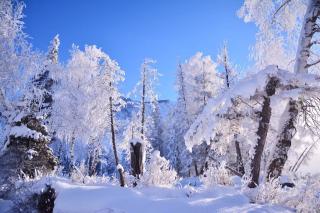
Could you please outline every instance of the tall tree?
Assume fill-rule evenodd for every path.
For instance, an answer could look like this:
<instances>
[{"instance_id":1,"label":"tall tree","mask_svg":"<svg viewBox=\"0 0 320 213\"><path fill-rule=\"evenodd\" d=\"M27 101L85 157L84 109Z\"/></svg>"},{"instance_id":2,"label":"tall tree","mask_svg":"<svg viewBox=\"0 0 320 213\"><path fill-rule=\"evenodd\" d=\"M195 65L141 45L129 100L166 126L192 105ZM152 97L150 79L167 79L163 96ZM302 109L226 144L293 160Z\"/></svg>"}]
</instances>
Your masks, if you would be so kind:
<instances>
[{"instance_id":1,"label":"tall tree","mask_svg":"<svg viewBox=\"0 0 320 213\"><path fill-rule=\"evenodd\" d=\"M124 170L119 161L116 142L116 127L114 113L119 111L123 105L124 103L121 97L121 95L117 87L118 83L124 80L123 75L124 73L120 68L116 62L112 60L108 57L105 57L104 60L105 72L103 80L107 87L106 86L109 96L109 106L108 117L109 117L108 121L108 125L110 129L112 147L117 170L118 170L120 181L120 186L123 187L125 186L124 171Z\"/></svg>"},{"instance_id":2,"label":"tall tree","mask_svg":"<svg viewBox=\"0 0 320 213\"><path fill-rule=\"evenodd\" d=\"M32 93L29 102L29 106L32 112L39 116L43 117L45 124L49 124L49 119L52 113L53 93L54 77L55 73L61 69L58 64L58 53L60 42L59 37L60 36L56 35L51 42L47 55L47 59L45 60L43 69L37 74L33 78L31 86L32 86Z\"/></svg>"},{"instance_id":3,"label":"tall tree","mask_svg":"<svg viewBox=\"0 0 320 213\"><path fill-rule=\"evenodd\" d=\"M123 72L119 71L118 64L109 58L109 56L100 49L95 46L86 46L83 51L76 47L73 48L71 58L68 63L65 72L61 72L59 78L59 90L55 93L54 112L54 119L55 129L57 133L57 137L63 138L65 135L69 139L70 149L73 153L75 142L78 141L84 145L88 145L88 159L94 159L87 162L94 162L91 167L93 171L99 162L102 150L102 141L105 136L105 132L106 128L110 128L110 107L109 96L112 95L113 110L117 111L116 106L123 106L120 103L120 97L116 91L116 86L118 82L122 81L123 77ZM110 89L110 82L113 84ZM75 155L70 153L70 157ZM89 172L93 175L95 172Z\"/></svg>"},{"instance_id":4,"label":"tall tree","mask_svg":"<svg viewBox=\"0 0 320 213\"><path fill-rule=\"evenodd\" d=\"M296 57L295 66L295 73L308 73L308 69L316 65L320 62L320 59L311 59L312 46L319 44L319 40L316 38L315 34L320 31L319 25L317 24L317 20L320 16L320 0L309 0L307 9L303 20L302 25L298 46ZM291 146L291 142L295 134L298 115L301 110L302 100L290 99L287 105L286 109L284 113L286 119L282 127L282 130L278 136L278 140L271 162L269 166L267 175L268 179L275 178L279 177L285 164L287 160L288 155L288 151ZM277 10L278 11L282 9L288 5L291 2L289 1L283 3L282 7Z\"/></svg>"},{"instance_id":5,"label":"tall tree","mask_svg":"<svg viewBox=\"0 0 320 213\"><path fill-rule=\"evenodd\" d=\"M234 137L233 139L237 156L237 169L239 173L244 174L244 166L242 158L240 146L238 137L239 133L238 131L239 123L239 116L237 116L237 102L236 100L232 100L233 105L232 109L233 108L232 112L228 112L234 115L230 117L230 122L232 122L232 131L234 131ZM217 60L219 64L223 67L224 71L224 77L225 85L227 89L230 89L231 83L233 82L236 75L232 64L230 60L228 52L227 44L225 41L223 47L218 55Z\"/></svg>"},{"instance_id":6,"label":"tall tree","mask_svg":"<svg viewBox=\"0 0 320 213\"><path fill-rule=\"evenodd\" d=\"M279 79L276 77L270 77L270 78L267 83L265 89L265 93L263 97L264 100L262 104L262 108L260 113L259 124L257 132L257 143L254 148L255 153L251 162L251 170L250 174L251 180L248 185L251 189L255 187L259 184L260 170L261 161L264 148L266 141L269 128L269 124L271 116L272 110L270 106L270 97L274 95L276 91L276 89L279 85Z\"/></svg>"},{"instance_id":7,"label":"tall tree","mask_svg":"<svg viewBox=\"0 0 320 213\"><path fill-rule=\"evenodd\" d=\"M234 68L230 60L227 44L228 43L224 42L223 47L217 57L217 61L219 65L223 67L223 80L224 78L226 88L229 89L236 75Z\"/></svg>"},{"instance_id":8,"label":"tall tree","mask_svg":"<svg viewBox=\"0 0 320 213\"><path fill-rule=\"evenodd\" d=\"M154 103L157 101L157 96L155 92L155 87L158 80L159 75L156 69L151 66L156 62L151 59L145 59L141 67L140 79L136 86L135 90L139 95L141 99L138 115L140 119L140 123L139 132L135 134L135 139L140 138L139 140L132 141L130 142L131 156L131 161L132 173L135 177L139 178L139 176L143 174L145 157L149 160L151 149L150 143L147 137L146 120L146 103L148 102L152 105L151 108L155 109Z\"/></svg>"},{"instance_id":9,"label":"tall tree","mask_svg":"<svg viewBox=\"0 0 320 213\"><path fill-rule=\"evenodd\" d=\"M312 54L312 47L319 44L319 40L315 38L315 34L320 32L320 28L317 21L320 16L320 0L309 0L307 8L301 29L297 52L295 66L295 73L307 73L309 68L310 67L316 65L320 62L320 58L314 61L310 61L310 57ZM289 4L291 0L289 2L288 0L283 4L284 8L287 4ZM282 9L279 7L278 11Z\"/></svg>"},{"instance_id":10,"label":"tall tree","mask_svg":"<svg viewBox=\"0 0 320 213\"><path fill-rule=\"evenodd\" d=\"M242 6L238 12L239 17L243 18L244 22L248 23L251 22L255 24L258 29L256 36L256 41L251 50L250 57L255 61L255 67L259 70L264 69L267 65L276 64L280 68L292 71L294 70L294 63L297 53L297 49L299 49L298 41L303 23L303 19L306 9L306 1L302 0L285 0L281 1L273 0L263 0L259 1L253 0L245 0ZM315 54L319 53L316 49Z\"/></svg>"}]
</instances>

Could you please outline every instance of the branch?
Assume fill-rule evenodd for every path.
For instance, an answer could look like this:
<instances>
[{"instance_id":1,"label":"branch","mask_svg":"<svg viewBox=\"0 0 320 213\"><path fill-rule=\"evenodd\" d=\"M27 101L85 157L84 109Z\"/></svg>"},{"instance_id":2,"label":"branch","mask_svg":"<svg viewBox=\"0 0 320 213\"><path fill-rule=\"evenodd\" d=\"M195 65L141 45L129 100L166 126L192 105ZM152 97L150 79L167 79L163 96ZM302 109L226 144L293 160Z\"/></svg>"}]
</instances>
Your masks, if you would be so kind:
<instances>
[{"instance_id":1,"label":"branch","mask_svg":"<svg viewBox=\"0 0 320 213\"><path fill-rule=\"evenodd\" d=\"M308 64L307 63L306 68L308 68L317 64L320 63L320 59L319 59L315 61L310 64Z\"/></svg>"},{"instance_id":2,"label":"branch","mask_svg":"<svg viewBox=\"0 0 320 213\"><path fill-rule=\"evenodd\" d=\"M243 176L244 175L234 169L230 167L227 165L225 165L226 170L227 169L236 175L240 177L241 177ZM210 159L216 162L221 163L219 161L210 156L209 157Z\"/></svg>"},{"instance_id":3,"label":"branch","mask_svg":"<svg viewBox=\"0 0 320 213\"><path fill-rule=\"evenodd\" d=\"M316 41L312 41L308 46L309 48L314 45L316 44L320 44L320 41L318 40L314 40ZM314 54L315 54L315 53L314 52Z\"/></svg>"},{"instance_id":4,"label":"branch","mask_svg":"<svg viewBox=\"0 0 320 213\"><path fill-rule=\"evenodd\" d=\"M280 10L286 6L287 4L291 2L291 0L285 0L285 2L283 2L280 6L275 12L272 17L272 23L274 23L276 15L280 12Z\"/></svg>"}]
</instances>

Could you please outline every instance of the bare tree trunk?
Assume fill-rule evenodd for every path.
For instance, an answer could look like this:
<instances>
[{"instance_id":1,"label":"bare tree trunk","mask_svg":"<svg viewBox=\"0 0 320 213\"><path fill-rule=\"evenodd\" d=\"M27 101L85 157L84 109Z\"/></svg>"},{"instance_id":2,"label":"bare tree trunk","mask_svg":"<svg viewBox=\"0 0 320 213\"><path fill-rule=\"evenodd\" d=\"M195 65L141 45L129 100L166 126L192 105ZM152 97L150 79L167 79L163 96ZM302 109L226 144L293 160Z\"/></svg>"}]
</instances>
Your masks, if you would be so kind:
<instances>
[{"instance_id":1,"label":"bare tree trunk","mask_svg":"<svg viewBox=\"0 0 320 213\"><path fill-rule=\"evenodd\" d=\"M225 71L226 83L228 90L230 87L229 72L227 65L227 60L225 55L224 60L224 65Z\"/></svg>"},{"instance_id":2,"label":"bare tree trunk","mask_svg":"<svg viewBox=\"0 0 320 213\"><path fill-rule=\"evenodd\" d=\"M91 176L95 175L97 172L97 167L99 156L99 149L100 143L98 147L97 144L97 142L95 138L90 137L91 142L89 144L89 150L88 167L88 175Z\"/></svg>"},{"instance_id":3,"label":"bare tree trunk","mask_svg":"<svg viewBox=\"0 0 320 213\"><path fill-rule=\"evenodd\" d=\"M320 63L320 60L315 61L308 64L308 60L310 55L310 50L312 46L312 45L317 44L317 42L313 42L312 39L315 33L319 32L320 31L319 27L316 22L318 17L320 16L320 0L309 0L309 2L305 16L301 31L299 40L295 66L295 73L307 73L309 67L314 65Z\"/></svg>"},{"instance_id":4,"label":"bare tree trunk","mask_svg":"<svg viewBox=\"0 0 320 213\"><path fill-rule=\"evenodd\" d=\"M73 131L71 139L70 148L70 152L69 150L70 156L69 172L69 175L70 177L74 169L74 152L75 140L74 131Z\"/></svg>"},{"instance_id":5,"label":"bare tree trunk","mask_svg":"<svg viewBox=\"0 0 320 213\"><path fill-rule=\"evenodd\" d=\"M144 67L143 73L142 92L141 109L141 136L143 140L144 135L144 131L145 115L145 103L146 87L145 82L146 80L145 69Z\"/></svg>"},{"instance_id":6,"label":"bare tree trunk","mask_svg":"<svg viewBox=\"0 0 320 213\"><path fill-rule=\"evenodd\" d=\"M243 162L241 153L240 146L239 142L237 138L237 134L235 134L234 137L235 146L236 150L237 158L237 168L238 172L242 174L243 176L245 172Z\"/></svg>"},{"instance_id":7,"label":"bare tree trunk","mask_svg":"<svg viewBox=\"0 0 320 213\"><path fill-rule=\"evenodd\" d=\"M112 144L115 160L115 161L119 175L120 181L120 186L123 187L125 186L125 181L123 173L123 171L122 167L119 167L119 159L117 153L116 145L115 132L114 124L113 109L113 105L112 98L110 95L109 100L109 104L110 116L110 120L111 134ZM111 81L110 83L110 89L111 87Z\"/></svg>"},{"instance_id":8,"label":"bare tree trunk","mask_svg":"<svg viewBox=\"0 0 320 213\"><path fill-rule=\"evenodd\" d=\"M237 171L243 175L244 175L245 171L243 162L241 152L240 146L238 138L239 129L238 131L239 123L239 118L240 120L242 116L241 114L237 112L237 101L234 99L232 99L233 109L234 116L229 120L233 120L234 124L231 128L232 128L235 133L233 138L235 146L236 151L236 155Z\"/></svg>"},{"instance_id":9,"label":"bare tree trunk","mask_svg":"<svg viewBox=\"0 0 320 213\"><path fill-rule=\"evenodd\" d=\"M184 110L187 114L187 107L186 98L185 83L183 70L181 64L179 64L180 72L180 78L182 98L184 105L183 104ZM188 118L186 118L187 122L187 125L190 126L190 124L188 123L190 123Z\"/></svg>"},{"instance_id":10,"label":"bare tree trunk","mask_svg":"<svg viewBox=\"0 0 320 213\"><path fill-rule=\"evenodd\" d=\"M281 174L283 168L288 157L288 151L291 146L291 141L294 136L296 132L295 125L299 110L298 111L298 106L297 101L293 100L289 100L289 106L286 110L285 114L288 119L284 125L283 129L279 137L278 136L278 141L273 155L272 160L268 168L267 175L268 180L275 178L278 178Z\"/></svg>"},{"instance_id":11,"label":"bare tree trunk","mask_svg":"<svg viewBox=\"0 0 320 213\"><path fill-rule=\"evenodd\" d=\"M198 169L196 161L194 161L194 165L196 176L200 176L199 175Z\"/></svg>"},{"instance_id":12,"label":"bare tree trunk","mask_svg":"<svg viewBox=\"0 0 320 213\"><path fill-rule=\"evenodd\" d=\"M262 98L264 98L264 100L261 113L260 114L260 119L257 134L258 138L256 146L254 147L255 153L251 163L251 180L249 184L248 183L248 187L252 188L256 187L259 183L260 170L260 166L266 140L269 127L270 118L271 118L270 96L274 95L277 87L279 83L279 79L275 77L271 77L268 82L265 89L266 95Z\"/></svg>"}]
</instances>

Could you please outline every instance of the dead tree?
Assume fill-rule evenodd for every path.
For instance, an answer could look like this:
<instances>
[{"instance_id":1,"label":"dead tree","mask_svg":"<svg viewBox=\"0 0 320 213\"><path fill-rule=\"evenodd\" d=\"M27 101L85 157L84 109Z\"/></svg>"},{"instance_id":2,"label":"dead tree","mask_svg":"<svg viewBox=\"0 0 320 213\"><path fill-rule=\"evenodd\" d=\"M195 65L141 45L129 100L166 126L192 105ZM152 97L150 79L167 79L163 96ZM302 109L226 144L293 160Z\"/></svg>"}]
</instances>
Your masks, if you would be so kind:
<instances>
[{"instance_id":1,"label":"dead tree","mask_svg":"<svg viewBox=\"0 0 320 213\"><path fill-rule=\"evenodd\" d=\"M131 161L132 175L139 179L140 175L144 174L143 173L143 163L142 158L143 154L142 149L142 143L138 142L135 143L131 142L130 145Z\"/></svg>"},{"instance_id":2,"label":"dead tree","mask_svg":"<svg viewBox=\"0 0 320 213\"><path fill-rule=\"evenodd\" d=\"M254 148L255 152L251 163L251 170L250 177L251 175L251 180L248 185L248 187L252 188L256 187L259 183L260 170L260 166L266 140L269 127L270 118L271 118L270 96L274 95L278 86L280 82L278 78L276 77L270 77L266 86L265 90L265 94L263 97L264 101L263 102L262 109L259 116L260 117L259 122L258 130L256 134L257 134L258 139L256 144Z\"/></svg>"},{"instance_id":3,"label":"dead tree","mask_svg":"<svg viewBox=\"0 0 320 213\"><path fill-rule=\"evenodd\" d=\"M225 81L227 89L230 89L230 77L232 70L231 65L229 61L228 51L227 50L227 46L225 42L221 55L220 63L223 65L225 72ZM238 139L238 134L236 130L235 129L234 137L233 139L236 151L236 155L237 171L242 174L246 173L245 172L242 158L240 146ZM228 117L233 117L228 119L230 120L235 120L236 123L238 123L239 119L239 113L236 112L236 109L238 104L236 99L233 99L231 100L232 104L232 108L230 109L231 113Z\"/></svg>"},{"instance_id":4,"label":"dead tree","mask_svg":"<svg viewBox=\"0 0 320 213\"><path fill-rule=\"evenodd\" d=\"M131 163L132 172L133 176L134 176L139 179L139 176L143 174L143 144L139 141L135 141L137 142L132 142L130 143ZM145 106L146 86L146 68L144 67L142 71L142 87L141 106L141 126L140 128L141 140L144 140L144 133L145 113Z\"/></svg>"},{"instance_id":5,"label":"dead tree","mask_svg":"<svg viewBox=\"0 0 320 213\"><path fill-rule=\"evenodd\" d=\"M125 181L123 173L123 168L119 166L119 160L116 147L116 143L114 123L113 108L113 101L111 96L109 96L109 101L110 119L110 128L111 134L112 144L115 160L116 166L117 164L117 169L119 174L120 180L120 186L123 187L125 186ZM111 81L109 84L109 85L111 89Z\"/></svg>"}]
</instances>

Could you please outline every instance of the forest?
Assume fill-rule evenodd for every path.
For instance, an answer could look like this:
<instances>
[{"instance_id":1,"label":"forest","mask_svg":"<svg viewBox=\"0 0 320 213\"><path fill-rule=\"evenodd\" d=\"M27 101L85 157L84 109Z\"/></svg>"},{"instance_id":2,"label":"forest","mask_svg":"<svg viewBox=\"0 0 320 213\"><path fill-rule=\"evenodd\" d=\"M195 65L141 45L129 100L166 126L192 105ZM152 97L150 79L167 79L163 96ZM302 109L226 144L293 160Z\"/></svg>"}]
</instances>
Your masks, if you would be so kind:
<instances>
[{"instance_id":1,"label":"forest","mask_svg":"<svg viewBox=\"0 0 320 213\"><path fill-rule=\"evenodd\" d=\"M55 212L59 213L84 212L147 212L320 212L320 166L310 168L312 163L320 159L319 138L320 132L320 0L244 0L236 15L243 23L252 24L256 27L255 42L250 48L251 67L244 70L234 63L228 52L234 48L227 42L222 43L218 55L210 56L199 51L176 64L175 83L176 100L159 99L158 88L161 77L156 60L146 57L141 64L139 80L129 94L124 94L120 88L125 82L125 72L117 61L96 45L72 46L68 60L63 63L59 57L60 38L58 34L48 42L47 53L34 47L24 29L24 10L27 3L19 0L0 0L0 212Z\"/></svg>"}]
</instances>

